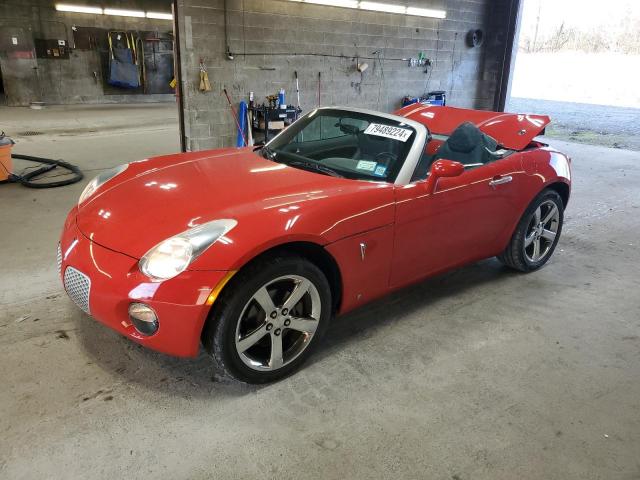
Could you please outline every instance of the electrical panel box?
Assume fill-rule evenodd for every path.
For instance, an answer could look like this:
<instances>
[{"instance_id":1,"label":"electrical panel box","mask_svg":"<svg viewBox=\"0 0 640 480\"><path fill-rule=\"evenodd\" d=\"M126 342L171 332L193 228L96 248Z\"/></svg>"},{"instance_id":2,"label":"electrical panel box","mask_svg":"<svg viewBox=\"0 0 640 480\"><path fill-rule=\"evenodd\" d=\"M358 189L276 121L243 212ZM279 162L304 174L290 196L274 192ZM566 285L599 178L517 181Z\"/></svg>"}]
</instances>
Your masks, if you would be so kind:
<instances>
[{"instance_id":1,"label":"electrical panel box","mask_svg":"<svg viewBox=\"0 0 640 480\"><path fill-rule=\"evenodd\" d=\"M69 59L69 47L66 40L58 39L35 39L34 44L35 42L36 58L61 59Z\"/></svg>"}]
</instances>

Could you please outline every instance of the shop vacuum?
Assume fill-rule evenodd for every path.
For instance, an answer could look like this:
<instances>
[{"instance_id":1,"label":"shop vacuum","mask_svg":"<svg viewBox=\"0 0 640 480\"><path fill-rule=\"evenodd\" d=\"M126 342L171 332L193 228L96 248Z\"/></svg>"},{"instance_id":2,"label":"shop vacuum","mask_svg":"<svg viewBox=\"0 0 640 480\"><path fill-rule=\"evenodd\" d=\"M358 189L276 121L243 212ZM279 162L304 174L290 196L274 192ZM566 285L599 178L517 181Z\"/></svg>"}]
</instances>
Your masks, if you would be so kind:
<instances>
[{"instance_id":1,"label":"shop vacuum","mask_svg":"<svg viewBox=\"0 0 640 480\"><path fill-rule=\"evenodd\" d=\"M12 154L12 148L15 142L2 132L0 135L0 184L11 183L20 183L26 187L33 188L51 188L64 186L76 183L83 179L84 175L78 167L64 161L19 154ZM19 174L13 173L13 164L12 159L17 159L40 163L35 167L29 167ZM44 175L58 168L63 170L63 173L55 173L52 175L46 176ZM51 181L50 179L61 176L65 179Z\"/></svg>"}]
</instances>

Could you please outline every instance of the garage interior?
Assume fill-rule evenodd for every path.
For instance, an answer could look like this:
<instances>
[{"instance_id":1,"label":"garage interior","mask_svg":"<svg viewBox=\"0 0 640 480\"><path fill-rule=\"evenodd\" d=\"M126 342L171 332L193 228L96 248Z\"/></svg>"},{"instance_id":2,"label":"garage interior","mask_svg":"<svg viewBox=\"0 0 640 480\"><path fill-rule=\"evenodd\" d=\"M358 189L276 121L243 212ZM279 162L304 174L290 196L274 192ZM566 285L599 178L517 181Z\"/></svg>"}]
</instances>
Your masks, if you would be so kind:
<instances>
[{"instance_id":1,"label":"garage interior","mask_svg":"<svg viewBox=\"0 0 640 480\"><path fill-rule=\"evenodd\" d=\"M93 12L65 11L49 0L0 0L0 129L15 141L14 154L65 160L83 170L84 180L61 188L31 189L17 183L0 184L0 373L0 478L309 478L566 479L639 477L640 425L640 304L637 299L640 225L640 151L568 141L559 137L539 138L572 157L573 185L560 244L548 265L529 276L511 272L493 258L432 278L333 320L319 349L301 371L279 382L258 387L225 379L204 349L196 359L173 358L136 345L83 314L65 295L56 270L56 247L66 215L91 177L117 165L163 154L237 146L238 137L233 113L251 94L259 105L284 88L288 102L306 113L317 106L347 105L393 113L404 100L444 90L448 106L501 111L508 103L522 3L533 0L429 0L385 3L329 0L127 0L64 2ZM109 85L108 32L140 38L148 80L128 90ZM107 9L143 12L142 16L105 14ZM482 30L482 41L471 47L468 34ZM32 167L31 163L15 159L14 173ZM200 88L203 68L212 88Z\"/></svg>"}]
</instances>

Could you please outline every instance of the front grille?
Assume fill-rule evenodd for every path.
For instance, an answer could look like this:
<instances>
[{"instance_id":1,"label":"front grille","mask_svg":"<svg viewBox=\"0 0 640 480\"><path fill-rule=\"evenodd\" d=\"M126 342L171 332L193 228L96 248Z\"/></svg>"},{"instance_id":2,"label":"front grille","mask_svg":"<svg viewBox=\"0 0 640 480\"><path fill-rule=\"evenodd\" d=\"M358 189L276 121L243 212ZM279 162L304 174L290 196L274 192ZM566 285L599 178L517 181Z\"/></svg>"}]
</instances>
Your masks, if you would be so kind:
<instances>
[{"instance_id":1,"label":"front grille","mask_svg":"<svg viewBox=\"0 0 640 480\"><path fill-rule=\"evenodd\" d=\"M88 314L90 314L89 298L90 296L91 282L90 278L81 272L70 266L66 268L64 276L64 286L70 298L84 311Z\"/></svg>"},{"instance_id":2,"label":"front grille","mask_svg":"<svg viewBox=\"0 0 640 480\"><path fill-rule=\"evenodd\" d=\"M62 274L61 273L62 257L61 247L60 243L58 243L57 248L57 259L56 257L57 263L57 267L58 275Z\"/></svg>"}]
</instances>

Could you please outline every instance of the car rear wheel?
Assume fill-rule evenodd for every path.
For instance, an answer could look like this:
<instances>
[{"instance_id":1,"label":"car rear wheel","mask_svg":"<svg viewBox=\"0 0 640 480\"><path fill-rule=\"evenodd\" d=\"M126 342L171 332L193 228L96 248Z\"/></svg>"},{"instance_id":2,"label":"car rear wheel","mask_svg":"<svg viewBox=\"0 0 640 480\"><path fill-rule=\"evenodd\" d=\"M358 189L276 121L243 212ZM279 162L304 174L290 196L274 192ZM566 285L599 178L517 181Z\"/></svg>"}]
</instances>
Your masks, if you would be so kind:
<instances>
[{"instance_id":1,"label":"car rear wheel","mask_svg":"<svg viewBox=\"0 0 640 480\"><path fill-rule=\"evenodd\" d=\"M548 189L541 192L528 207L520 221L506 249L498 258L503 264L520 271L527 272L537 270L547 262L555 249L562 230L564 207L562 199L558 193L553 190Z\"/></svg>"},{"instance_id":2,"label":"car rear wheel","mask_svg":"<svg viewBox=\"0 0 640 480\"><path fill-rule=\"evenodd\" d=\"M291 255L278 255L258 261L239 272L233 279L217 301L204 337L205 345L227 375L248 383L265 383L279 379L293 372L309 357L323 334L331 315L331 292L327 279L319 268L303 257Z\"/></svg>"}]
</instances>

